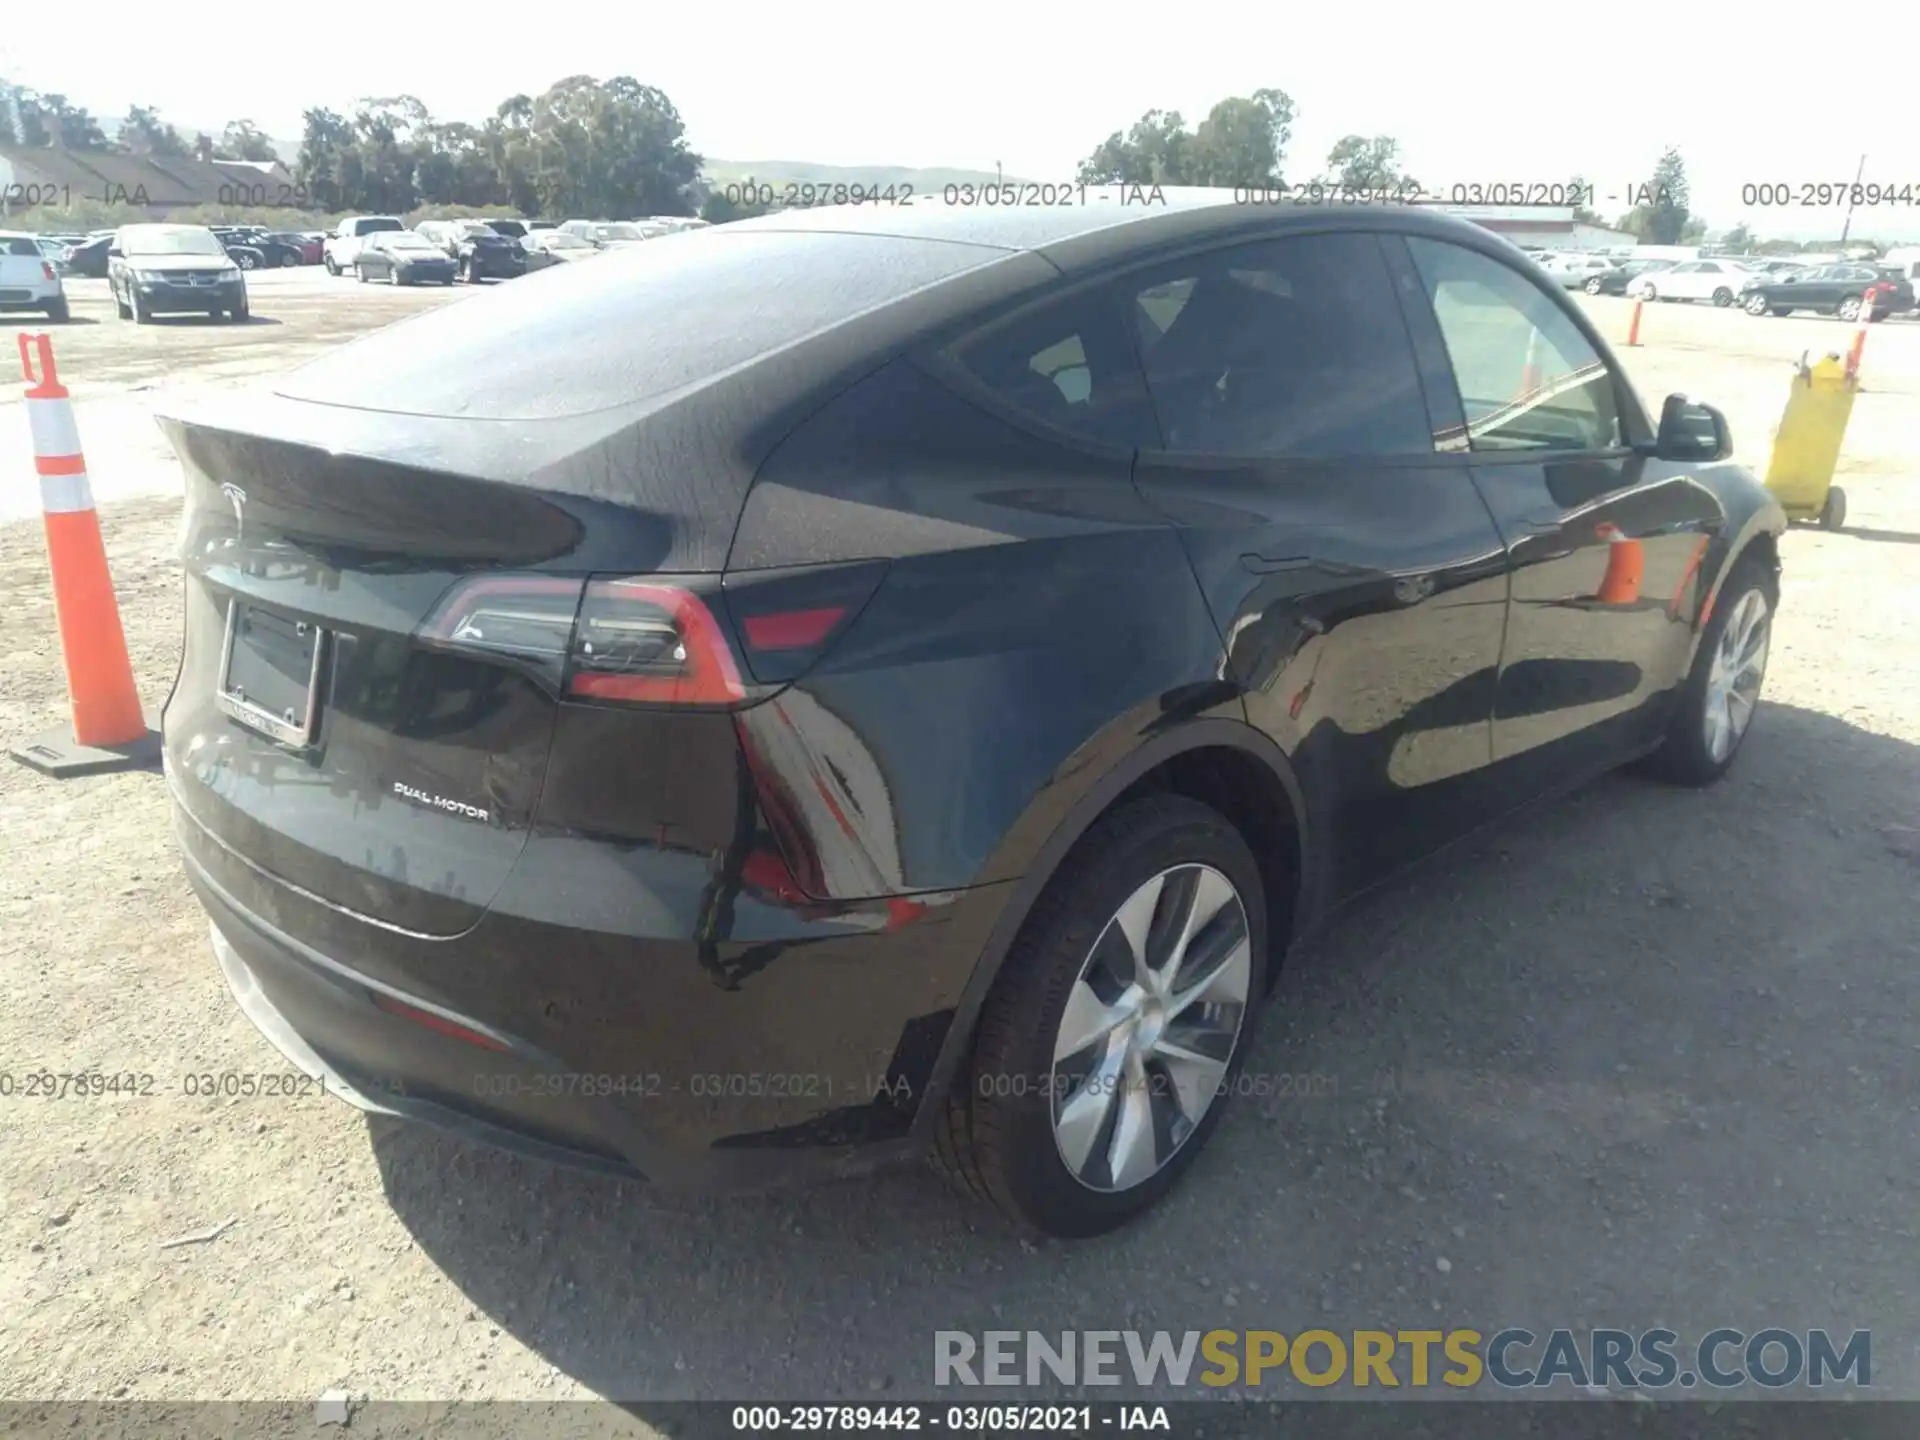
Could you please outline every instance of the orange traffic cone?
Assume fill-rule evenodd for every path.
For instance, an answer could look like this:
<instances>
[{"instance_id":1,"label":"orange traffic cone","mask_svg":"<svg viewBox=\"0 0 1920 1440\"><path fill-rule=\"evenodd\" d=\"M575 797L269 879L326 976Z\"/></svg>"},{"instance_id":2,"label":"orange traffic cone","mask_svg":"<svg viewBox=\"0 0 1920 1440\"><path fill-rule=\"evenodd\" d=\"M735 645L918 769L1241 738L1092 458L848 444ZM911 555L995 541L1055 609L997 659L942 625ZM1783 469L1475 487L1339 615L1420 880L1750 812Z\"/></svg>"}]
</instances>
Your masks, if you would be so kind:
<instances>
[{"instance_id":1,"label":"orange traffic cone","mask_svg":"<svg viewBox=\"0 0 1920 1440\"><path fill-rule=\"evenodd\" d=\"M1636 347L1640 345L1639 336L1642 316L1645 303L1644 298L1636 298L1630 324L1629 333L1625 344L1630 347Z\"/></svg>"},{"instance_id":2,"label":"orange traffic cone","mask_svg":"<svg viewBox=\"0 0 1920 1440\"><path fill-rule=\"evenodd\" d=\"M139 702L68 391L57 379L50 336L18 334L23 376L30 386L25 397L40 485L54 597L72 707L72 734L56 730L12 750L15 759L59 778L150 765L159 755L159 738L150 727Z\"/></svg>"},{"instance_id":3,"label":"orange traffic cone","mask_svg":"<svg viewBox=\"0 0 1920 1440\"><path fill-rule=\"evenodd\" d=\"M1632 604L1638 599L1644 572L1644 558L1642 542L1627 537L1616 525L1604 523L1596 528L1597 535L1609 543L1608 564L1595 598L1604 604Z\"/></svg>"},{"instance_id":4,"label":"orange traffic cone","mask_svg":"<svg viewBox=\"0 0 1920 1440\"><path fill-rule=\"evenodd\" d=\"M1845 362L1845 373L1849 380L1858 376L1867 332L1878 287L1873 285L1865 291L1861 299L1855 332Z\"/></svg>"},{"instance_id":5,"label":"orange traffic cone","mask_svg":"<svg viewBox=\"0 0 1920 1440\"><path fill-rule=\"evenodd\" d=\"M1540 389L1542 382L1541 366L1542 352L1542 337L1536 328L1530 334L1520 384L1515 399L1516 403L1529 399Z\"/></svg>"}]
</instances>

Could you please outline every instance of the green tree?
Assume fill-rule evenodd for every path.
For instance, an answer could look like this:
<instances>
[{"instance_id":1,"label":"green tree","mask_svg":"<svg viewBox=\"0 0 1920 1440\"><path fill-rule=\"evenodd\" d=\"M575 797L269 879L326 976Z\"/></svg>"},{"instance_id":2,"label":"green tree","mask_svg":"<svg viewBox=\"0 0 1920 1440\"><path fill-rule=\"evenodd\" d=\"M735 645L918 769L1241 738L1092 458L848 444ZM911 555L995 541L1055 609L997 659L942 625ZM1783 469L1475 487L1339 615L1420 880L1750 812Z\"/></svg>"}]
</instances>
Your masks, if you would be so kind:
<instances>
[{"instance_id":1,"label":"green tree","mask_svg":"<svg viewBox=\"0 0 1920 1440\"><path fill-rule=\"evenodd\" d=\"M14 87L0 83L0 146L15 146L19 144L19 138L14 119Z\"/></svg>"},{"instance_id":2,"label":"green tree","mask_svg":"<svg viewBox=\"0 0 1920 1440\"><path fill-rule=\"evenodd\" d=\"M24 87L16 87L12 93L18 116L18 143L23 147L40 148L51 146L54 142L54 135L36 92Z\"/></svg>"},{"instance_id":3,"label":"green tree","mask_svg":"<svg viewBox=\"0 0 1920 1440\"><path fill-rule=\"evenodd\" d=\"M1265 87L1246 97L1230 97L1217 103L1194 131L1189 132L1179 111L1148 110L1127 132L1114 131L1081 162L1077 178L1086 184L1189 185L1239 186L1278 183L1295 113L1293 100L1280 90Z\"/></svg>"},{"instance_id":4,"label":"green tree","mask_svg":"<svg viewBox=\"0 0 1920 1440\"><path fill-rule=\"evenodd\" d=\"M683 122L665 93L623 75L602 82L581 74L560 81L531 101L524 147L526 173L541 212L586 217L630 218L647 215L683 215L691 212L690 195L702 161L685 143Z\"/></svg>"},{"instance_id":5,"label":"green tree","mask_svg":"<svg viewBox=\"0 0 1920 1440\"><path fill-rule=\"evenodd\" d=\"M1682 228L1679 238L1679 243L1692 243L1704 240L1708 227L1704 218L1695 216L1688 218Z\"/></svg>"},{"instance_id":6,"label":"green tree","mask_svg":"<svg viewBox=\"0 0 1920 1440\"><path fill-rule=\"evenodd\" d=\"M242 119L229 122L224 128L218 143L219 158L259 162L270 162L278 160L278 154L270 140L251 119Z\"/></svg>"},{"instance_id":7,"label":"green tree","mask_svg":"<svg viewBox=\"0 0 1920 1440\"><path fill-rule=\"evenodd\" d=\"M1350 134L1336 142L1328 154L1326 165L1328 182L1343 189L1376 191L1392 189L1411 182L1401 169L1398 140L1386 135L1366 136Z\"/></svg>"},{"instance_id":8,"label":"green tree","mask_svg":"<svg viewBox=\"0 0 1920 1440\"><path fill-rule=\"evenodd\" d=\"M316 107L303 112L303 134L293 171L296 183L305 189L316 206L325 211L345 210L356 197L347 194L342 185L341 166L355 139L352 124L333 110Z\"/></svg>"},{"instance_id":9,"label":"green tree","mask_svg":"<svg viewBox=\"0 0 1920 1440\"><path fill-rule=\"evenodd\" d=\"M118 140L120 147L138 155L165 157L184 157L187 153L187 145L173 125L161 121L155 108L135 105L130 108L119 129Z\"/></svg>"},{"instance_id":10,"label":"green tree","mask_svg":"<svg viewBox=\"0 0 1920 1440\"><path fill-rule=\"evenodd\" d=\"M1581 198L1589 193L1590 187L1583 174L1576 173L1566 182L1566 189L1572 204L1572 218L1576 223L1599 224L1601 220L1600 215L1584 203Z\"/></svg>"},{"instance_id":11,"label":"green tree","mask_svg":"<svg viewBox=\"0 0 1920 1440\"><path fill-rule=\"evenodd\" d=\"M1722 238L1722 245L1728 250L1744 252L1754 248L1755 242L1753 233L1746 224L1740 223L1731 228Z\"/></svg>"},{"instance_id":12,"label":"green tree","mask_svg":"<svg viewBox=\"0 0 1920 1440\"><path fill-rule=\"evenodd\" d=\"M1688 224L1690 193L1683 160L1677 149L1668 146L1655 166L1651 178L1635 192L1626 227L1647 243L1670 245L1682 242Z\"/></svg>"},{"instance_id":13,"label":"green tree","mask_svg":"<svg viewBox=\"0 0 1920 1440\"><path fill-rule=\"evenodd\" d=\"M36 105L43 124L50 135L49 143L66 149L85 150L106 150L108 146L105 134L98 123L85 108L71 105L63 94L47 93L36 97Z\"/></svg>"}]
</instances>

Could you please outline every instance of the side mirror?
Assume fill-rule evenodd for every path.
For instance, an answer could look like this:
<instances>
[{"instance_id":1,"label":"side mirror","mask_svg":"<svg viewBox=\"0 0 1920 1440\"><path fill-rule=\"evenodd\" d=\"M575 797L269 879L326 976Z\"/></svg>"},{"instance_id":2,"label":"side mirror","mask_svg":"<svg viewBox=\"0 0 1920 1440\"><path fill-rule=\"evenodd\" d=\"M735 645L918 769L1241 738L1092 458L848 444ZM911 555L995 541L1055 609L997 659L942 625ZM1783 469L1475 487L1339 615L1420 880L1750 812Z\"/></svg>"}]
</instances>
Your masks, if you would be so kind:
<instances>
[{"instance_id":1,"label":"side mirror","mask_svg":"<svg viewBox=\"0 0 1920 1440\"><path fill-rule=\"evenodd\" d=\"M1719 409L1678 392L1668 396L1663 406L1655 447L1656 458L1694 463L1708 463L1729 459L1733 449L1728 421Z\"/></svg>"}]
</instances>

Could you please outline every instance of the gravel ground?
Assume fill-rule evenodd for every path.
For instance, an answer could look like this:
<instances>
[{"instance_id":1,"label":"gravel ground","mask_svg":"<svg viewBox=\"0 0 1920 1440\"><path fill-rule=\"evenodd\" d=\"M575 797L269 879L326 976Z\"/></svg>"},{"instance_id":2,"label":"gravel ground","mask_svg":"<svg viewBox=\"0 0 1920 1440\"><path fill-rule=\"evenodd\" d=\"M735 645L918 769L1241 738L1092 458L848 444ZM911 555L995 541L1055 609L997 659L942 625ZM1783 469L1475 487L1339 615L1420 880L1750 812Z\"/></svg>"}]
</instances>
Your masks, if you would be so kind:
<instances>
[{"instance_id":1,"label":"gravel ground","mask_svg":"<svg viewBox=\"0 0 1920 1440\"><path fill-rule=\"evenodd\" d=\"M1716 1326L1872 1329L1875 1392L1920 1397L1920 1242L1910 1188L1920 1157L1915 1086L1920 800L1920 499L1912 481L1920 327L1888 328L1846 465L1855 533L1791 532L1766 702L1733 776L1703 794L1614 777L1471 842L1367 899L1288 967L1249 1070L1315 1079L1290 1098L1237 1103L1182 1191L1124 1234L1080 1246L1030 1246L917 1170L799 1194L690 1201L524 1161L317 1099L216 1099L186 1093L190 1076L287 1068L229 1001L174 853L157 773L55 782L0 764L1 1071L130 1071L154 1077L149 1095L0 1100L0 1399L281 1400L295 1429L329 1387L383 1400L620 1398L641 1427L654 1403L683 1398L931 1398L933 1330L1112 1328L1672 1327L1689 1340ZM1784 387L1783 353L1845 342L1842 328L1660 306L1627 364L1648 396L1683 387L1729 408L1746 458L1759 460ZM12 743L63 718L64 699L39 528L0 525L0 732ZM109 505L102 515L142 693L161 700L177 665L176 499L159 495ZM168 1249L162 1241L231 1220L215 1240ZM1602 324L1623 336L1626 306L1601 301Z\"/></svg>"}]
</instances>

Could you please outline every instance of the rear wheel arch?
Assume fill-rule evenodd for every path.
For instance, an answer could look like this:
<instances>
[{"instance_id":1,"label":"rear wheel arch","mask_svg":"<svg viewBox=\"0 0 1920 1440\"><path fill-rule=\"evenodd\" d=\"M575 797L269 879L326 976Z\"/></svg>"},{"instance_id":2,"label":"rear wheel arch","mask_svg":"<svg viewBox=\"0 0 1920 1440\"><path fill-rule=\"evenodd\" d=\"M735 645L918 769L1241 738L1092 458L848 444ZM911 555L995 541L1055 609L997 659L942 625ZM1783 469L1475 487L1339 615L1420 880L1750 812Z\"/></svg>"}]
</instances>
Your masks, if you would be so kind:
<instances>
[{"instance_id":1,"label":"rear wheel arch","mask_svg":"<svg viewBox=\"0 0 1920 1440\"><path fill-rule=\"evenodd\" d=\"M1205 717L1158 736L1129 754L1083 793L1027 864L991 933L953 1015L916 1116L916 1133L930 1133L945 1111L947 1096L971 1053L981 1010L1029 916L1076 846L1105 815L1149 794L1179 794L1197 800L1220 812L1241 833L1259 865L1265 894L1271 950L1267 974L1271 984L1291 939L1305 928L1307 859L1311 834L1303 790L1286 756L1274 742L1247 723Z\"/></svg>"}]
</instances>

